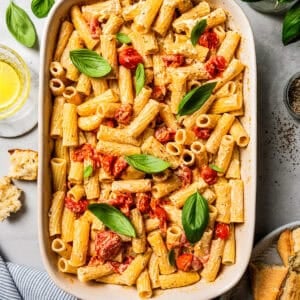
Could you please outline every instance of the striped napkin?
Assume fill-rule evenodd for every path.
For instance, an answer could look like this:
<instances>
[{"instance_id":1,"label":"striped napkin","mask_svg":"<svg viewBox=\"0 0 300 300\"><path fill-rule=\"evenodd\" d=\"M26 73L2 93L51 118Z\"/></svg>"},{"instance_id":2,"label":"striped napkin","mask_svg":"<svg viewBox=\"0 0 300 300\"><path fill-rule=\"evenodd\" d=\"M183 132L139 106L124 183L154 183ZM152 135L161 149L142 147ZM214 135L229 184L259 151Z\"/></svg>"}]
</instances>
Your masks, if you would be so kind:
<instances>
[{"instance_id":1,"label":"striped napkin","mask_svg":"<svg viewBox=\"0 0 300 300\"><path fill-rule=\"evenodd\" d=\"M63 291L56 286L51 280L45 272L39 271L29 267L15 264L14 263L4 262L0 255L0 299L3 300L62 300L76 300L77 298Z\"/></svg>"}]
</instances>

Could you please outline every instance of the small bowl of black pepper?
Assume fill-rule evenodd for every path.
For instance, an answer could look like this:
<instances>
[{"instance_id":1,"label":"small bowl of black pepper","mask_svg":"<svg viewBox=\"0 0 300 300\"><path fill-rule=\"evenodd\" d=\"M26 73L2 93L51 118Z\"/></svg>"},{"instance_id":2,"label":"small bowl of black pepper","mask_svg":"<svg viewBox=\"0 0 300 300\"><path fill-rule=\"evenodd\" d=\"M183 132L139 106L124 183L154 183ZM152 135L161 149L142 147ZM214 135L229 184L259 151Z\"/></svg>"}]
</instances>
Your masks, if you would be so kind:
<instances>
[{"instance_id":1,"label":"small bowl of black pepper","mask_svg":"<svg viewBox=\"0 0 300 300\"><path fill-rule=\"evenodd\" d=\"M295 119L300 120L300 72L299 72L295 74L294 74L288 82L288 83L286 87L284 100L289 113L290 113Z\"/></svg>"}]
</instances>

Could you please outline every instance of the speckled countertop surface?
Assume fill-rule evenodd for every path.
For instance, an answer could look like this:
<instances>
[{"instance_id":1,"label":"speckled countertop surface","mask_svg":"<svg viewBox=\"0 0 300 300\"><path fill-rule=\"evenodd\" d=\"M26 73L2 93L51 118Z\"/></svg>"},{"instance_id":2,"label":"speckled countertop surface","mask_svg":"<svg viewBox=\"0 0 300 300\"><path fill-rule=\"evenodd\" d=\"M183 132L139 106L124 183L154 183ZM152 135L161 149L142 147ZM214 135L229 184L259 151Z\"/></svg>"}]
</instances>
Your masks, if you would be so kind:
<instances>
[{"instance_id":1,"label":"speckled countertop surface","mask_svg":"<svg viewBox=\"0 0 300 300\"><path fill-rule=\"evenodd\" d=\"M259 138L257 209L256 230L255 240L257 240L280 225L300 219L300 123L298 123L289 116L283 102L283 91L289 77L300 70L300 41L285 47L281 43L281 17L261 14L253 10L245 3L238 2L242 7L249 18L254 32L257 56L258 76L258 108L259 114L258 118ZM27 183L17 182L17 185L25 191L24 208L10 219L0 224L0 252L7 260L43 269L38 247L37 226L37 200L36 183ZM33 97L38 98L38 83L39 51L28 49L17 43L8 32L4 21L6 8L10 0L1 0L0 5L0 42L16 50L24 59L30 68L33 80ZM38 139L38 132L36 128L21 138L9 139L0 138L0 176L8 174L8 155L7 150L11 148L26 148L37 149ZM23 7L34 20L40 39L44 22L33 17L30 10L30 1L22 0L15 0L15 3Z\"/></svg>"}]
</instances>

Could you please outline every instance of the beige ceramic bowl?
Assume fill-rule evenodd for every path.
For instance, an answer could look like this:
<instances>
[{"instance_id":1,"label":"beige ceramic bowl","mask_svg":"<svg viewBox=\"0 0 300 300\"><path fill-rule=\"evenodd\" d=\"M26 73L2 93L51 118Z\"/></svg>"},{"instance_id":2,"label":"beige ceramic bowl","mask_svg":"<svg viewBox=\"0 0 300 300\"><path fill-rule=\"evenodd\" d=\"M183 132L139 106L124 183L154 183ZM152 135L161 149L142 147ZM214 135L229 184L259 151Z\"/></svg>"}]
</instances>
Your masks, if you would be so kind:
<instances>
[{"instance_id":1,"label":"beige ceramic bowl","mask_svg":"<svg viewBox=\"0 0 300 300\"><path fill-rule=\"evenodd\" d=\"M242 121L250 135L251 141L247 149L242 151L242 174L245 185L245 224L236 227L236 233L236 265L225 267L214 283L207 283L202 280L196 284L188 287L174 289L156 293L155 299L174 299L198 299L210 299L218 296L232 288L242 276L248 264L252 248L255 220L256 185L257 133L257 113L256 108L257 104L256 89L256 62L253 35L248 20L239 6L232 0L209 0L211 4L225 9L229 14L229 27L239 31L243 37L240 51L240 58L247 65L244 84L245 108L245 116ZM71 0L67 1L57 0L47 21L41 48L41 58L39 108L39 152L40 161L38 189L39 199L38 217L39 221L39 240L41 253L45 268L50 276L60 288L82 299L94 300L105 299L115 300L120 299L138 299L137 291L133 288L118 286L80 283L74 276L63 274L57 271L57 256L51 252L48 228L48 215L51 193L51 180L49 164L51 146L49 134L49 124L51 108L51 98L48 86L49 78L49 67L53 51L56 45L56 36L61 22L67 14L72 5L84 2L79 0Z\"/></svg>"}]
</instances>

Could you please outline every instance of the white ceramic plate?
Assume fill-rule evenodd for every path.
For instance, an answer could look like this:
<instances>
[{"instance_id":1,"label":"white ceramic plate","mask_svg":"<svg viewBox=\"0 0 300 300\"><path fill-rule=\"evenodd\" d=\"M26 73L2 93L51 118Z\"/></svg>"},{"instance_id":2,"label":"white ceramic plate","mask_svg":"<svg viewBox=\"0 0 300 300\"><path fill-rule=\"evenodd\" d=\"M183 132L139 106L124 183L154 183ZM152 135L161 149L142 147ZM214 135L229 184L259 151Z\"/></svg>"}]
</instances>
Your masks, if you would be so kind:
<instances>
[{"instance_id":1,"label":"white ceramic plate","mask_svg":"<svg viewBox=\"0 0 300 300\"><path fill-rule=\"evenodd\" d=\"M256 185L257 131L257 114L256 107L257 103L256 90L256 66L255 49L252 31L248 21L240 7L232 0L212 0L208 2L214 6L224 8L229 14L229 27L240 32L242 36L241 46L239 52L240 59L247 65L244 81L245 115L242 121L250 136L251 141L247 148L241 152L242 166L242 177L245 183L245 223L236 227L236 252L237 258L235 266L225 267L214 283L207 283L202 281L192 286L155 293L156 299L190 299L205 300L216 297L224 293L234 286L242 276L248 264L252 248L255 219ZM71 6L88 1L74 0L63 1L59 0L52 9L46 23L41 49L40 91L39 134L39 153L40 153L38 190L39 196L39 208L38 212L39 224L39 240L41 253L45 268L51 277L58 286L82 299L120 299L121 294L123 299L139 299L134 288L115 286L111 285L85 284L78 281L74 276L63 274L57 271L56 265L57 261L56 255L50 250L50 240L48 230L48 213L50 202L51 191L49 162L51 149L51 143L49 135L49 124L52 100L48 86L49 80L49 67L54 49L56 45L56 37L61 21L67 16Z\"/></svg>"},{"instance_id":2,"label":"white ceramic plate","mask_svg":"<svg viewBox=\"0 0 300 300\"><path fill-rule=\"evenodd\" d=\"M253 250L251 257L251 262L259 263L272 264L283 265L282 261L277 251L277 242L280 235L284 230L289 229L294 229L300 226L300 221L287 224L280 227L270 233L257 243ZM241 300L239 299L248 300L252 300L253 298L251 292L250 280L248 272L244 274L244 275L238 284L230 291L221 297L222 300Z\"/></svg>"}]
</instances>

